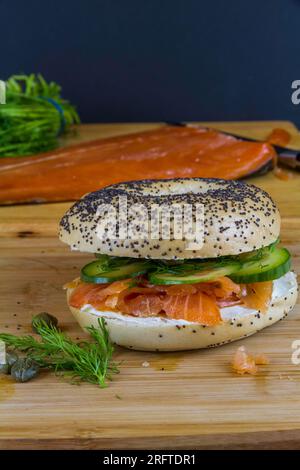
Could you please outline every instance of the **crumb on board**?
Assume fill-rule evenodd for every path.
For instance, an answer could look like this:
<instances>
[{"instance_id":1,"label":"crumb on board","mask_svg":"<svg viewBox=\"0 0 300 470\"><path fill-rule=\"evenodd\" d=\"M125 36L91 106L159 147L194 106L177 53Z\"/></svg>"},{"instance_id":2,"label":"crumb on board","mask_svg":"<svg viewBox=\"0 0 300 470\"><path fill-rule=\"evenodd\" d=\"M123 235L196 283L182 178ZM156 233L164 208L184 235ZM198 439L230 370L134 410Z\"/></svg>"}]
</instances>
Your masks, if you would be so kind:
<instances>
[{"instance_id":1,"label":"crumb on board","mask_svg":"<svg viewBox=\"0 0 300 470\"><path fill-rule=\"evenodd\" d=\"M284 375L280 373L278 377L279 377L280 380L283 380L294 381L294 378L289 375Z\"/></svg>"},{"instance_id":2,"label":"crumb on board","mask_svg":"<svg viewBox=\"0 0 300 470\"><path fill-rule=\"evenodd\" d=\"M149 367L150 363L148 361L144 361L142 364L142 367Z\"/></svg>"},{"instance_id":3,"label":"crumb on board","mask_svg":"<svg viewBox=\"0 0 300 470\"><path fill-rule=\"evenodd\" d=\"M245 374L249 374L254 375L258 372L258 365L265 365L269 364L269 360L265 354L253 355L249 354L244 346L240 346L237 350L233 358L232 365L232 369L237 373L241 375Z\"/></svg>"}]
</instances>

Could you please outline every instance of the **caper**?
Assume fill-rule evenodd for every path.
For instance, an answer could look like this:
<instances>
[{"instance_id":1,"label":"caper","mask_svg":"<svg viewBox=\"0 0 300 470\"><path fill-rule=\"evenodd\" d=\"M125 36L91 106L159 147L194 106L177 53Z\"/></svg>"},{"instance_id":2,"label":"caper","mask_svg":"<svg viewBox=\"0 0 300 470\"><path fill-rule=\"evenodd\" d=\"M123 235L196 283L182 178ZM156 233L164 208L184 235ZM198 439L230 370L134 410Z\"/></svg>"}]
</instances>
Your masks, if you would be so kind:
<instances>
[{"instance_id":1,"label":"caper","mask_svg":"<svg viewBox=\"0 0 300 470\"><path fill-rule=\"evenodd\" d=\"M8 364L6 363L4 364L0 364L0 374L9 374L10 370L10 368Z\"/></svg>"},{"instance_id":2,"label":"caper","mask_svg":"<svg viewBox=\"0 0 300 470\"><path fill-rule=\"evenodd\" d=\"M19 358L17 354L13 352L6 352L6 362L9 367L9 371L15 363Z\"/></svg>"},{"instance_id":3,"label":"caper","mask_svg":"<svg viewBox=\"0 0 300 470\"><path fill-rule=\"evenodd\" d=\"M48 326L54 327L56 328L58 324L58 319L52 315L46 312L41 312L33 317L32 322L32 328L35 333L38 333L38 329L36 326L39 322L43 322Z\"/></svg>"},{"instance_id":4,"label":"caper","mask_svg":"<svg viewBox=\"0 0 300 470\"><path fill-rule=\"evenodd\" d=\"M6 352L6 363L2 364L0 364L0 373L5 374L9 374L14 363L18 360L18 356L16 353L12 352Z\"/></svg>"},{"instance_id":5,"label":"caper","mask_svg":"<svg viewBox=\"0 0 300 470\"><path fill-rule=\"evenodd\" d=\"M26 382L32 379L38 375L39 371L39 367L37 363L30 358L24 358L18 359L13 366L11 370L11 376L18 382Z\"/></svg>"}]
</instances>

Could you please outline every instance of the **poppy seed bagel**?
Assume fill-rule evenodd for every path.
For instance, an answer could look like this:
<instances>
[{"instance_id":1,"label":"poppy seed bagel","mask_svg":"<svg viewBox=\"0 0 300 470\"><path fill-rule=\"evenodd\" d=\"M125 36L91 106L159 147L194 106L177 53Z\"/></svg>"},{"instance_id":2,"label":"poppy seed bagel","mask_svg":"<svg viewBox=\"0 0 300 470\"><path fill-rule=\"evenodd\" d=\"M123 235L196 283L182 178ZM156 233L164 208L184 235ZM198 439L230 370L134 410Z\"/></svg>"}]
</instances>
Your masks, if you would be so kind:
<instances>
[{"instance_id":1,"label":"poppy seed bagel","mask_svg":"<svg viewBox=\"0 0 300 470\"><path fill-rule=\"evenodd\" d=\"M241 182L218 179L180 178L180 179L132 181L113 185L88 194L74 204L66 213L60 223L60 239L74 250L135 258L174 259L206 258L238 254L251 251L273 243L280 235L280 217L278 209L269 195L258 187ZM120 196L126 196L128 209L141 203L149 214L152 205L170 207L174 204L181 209L186 205L202 204L204 212L203 229L203 245L194 249L188 248L185 238L175 239L171 228L170 239L165 239L161 236L162 224L159 224L159 237L154 239L149 232L145 238L125 239L98 236L96 228L102 218L97 212L99 205L108 204L118 211ZM143 214L136 212L139 220L143 221Z\"/></svg>"}]
</instances>

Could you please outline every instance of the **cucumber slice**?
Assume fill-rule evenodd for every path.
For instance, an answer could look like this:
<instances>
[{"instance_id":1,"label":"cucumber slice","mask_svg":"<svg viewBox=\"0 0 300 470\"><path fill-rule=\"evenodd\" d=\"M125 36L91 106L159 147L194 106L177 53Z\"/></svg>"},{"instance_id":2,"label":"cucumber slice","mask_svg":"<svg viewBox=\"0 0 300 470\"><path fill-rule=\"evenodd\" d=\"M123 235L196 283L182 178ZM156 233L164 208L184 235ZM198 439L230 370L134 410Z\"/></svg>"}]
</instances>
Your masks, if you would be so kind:
<instances>
[{"instance_id":1,"label":"cucumber slice","mask_svg":"<svg viewBox=\"0 0 300 470\"><path fill-rule=\"evenodd\" d=\"M155 272L149 274L149 279L151 283L160 285L183 284L189 284L212 281L224 276L228 276L233 273L237 271L241 267L240 263L231 262L224 266L217 267L216 264L212 265L204 264L202 265L202 269L196 272L190 273L185 275L181 275L168 273L163 273Z\"/></svg>"},{"instance_id":2,"label":"cucumber slice","mask_svg":"<svg viewBox=\"0 0 300 470\"><path fill-rule=\"evenodd\" d=\"M112 267L110 268L107 264L106 260L100 258L84 266L81 271L81 278L84 282L95 283L108 283L128 278L134 277L147 271L148 266L148 262L139 261L133 262L118 266Z\"/></svg>"},{"instance_id":3,"label":"cucumber slice","mask_svg":"<svg viewBox=\"0 0 300 470\"><path fill-rule=\"evenodd\" d=\"M261 258L243 262L241 269L237 272L229 276L234 282L241 283L250 283L267 281L276 279L281 277L289 271L291 267L291 259L290 254L286 248L276 248L272 250L267 250L263 252Z\"/></svg>"}]
</instances>

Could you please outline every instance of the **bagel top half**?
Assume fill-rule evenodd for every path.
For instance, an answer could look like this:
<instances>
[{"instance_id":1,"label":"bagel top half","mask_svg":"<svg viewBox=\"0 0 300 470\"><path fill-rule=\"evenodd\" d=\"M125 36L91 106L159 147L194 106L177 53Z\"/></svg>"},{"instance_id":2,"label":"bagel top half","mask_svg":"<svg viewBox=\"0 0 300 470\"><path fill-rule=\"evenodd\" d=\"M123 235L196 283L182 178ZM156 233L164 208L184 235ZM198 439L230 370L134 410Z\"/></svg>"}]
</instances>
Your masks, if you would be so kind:
<instances>
[{"instance_id":1,"label":"bagel top half","mask_svg":"<svg viewBox=\"0 0 300 470\"><path fill-rule=\"evenodd\" d=\"M280 217L278 209L269 195L258 187L241 182L218 179L180 178L180 179L132 181L113 185L88 194L74 204L66 213L60 223L60 239L69 245L73 250L136 258L171 259L209 258L227 255L234 255L255 250L273 243L280 235ZM162 224L159 225L159 237L151 238L150 227L146 237L124 238L105 236L99 237L96 226L102 221L97 208L102 205L111 205L118 213L121 196L126 196L128 212L128 223L133 222L133 217L143 225L146 213L135 211L133 216L129 211L141 204L149 215L153 205L167 207L175 205L183 210L185 205L202 204L204 213L203 228L203 242L201 247L191 249L185 238L179 239L175 238L171 228L169 240L161 236Z\"/></svg>"}]
</instances>

